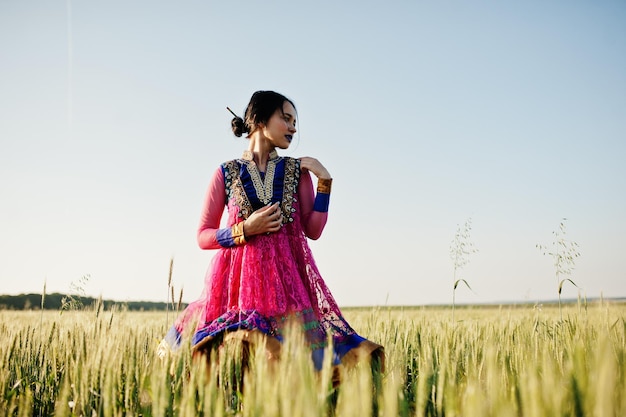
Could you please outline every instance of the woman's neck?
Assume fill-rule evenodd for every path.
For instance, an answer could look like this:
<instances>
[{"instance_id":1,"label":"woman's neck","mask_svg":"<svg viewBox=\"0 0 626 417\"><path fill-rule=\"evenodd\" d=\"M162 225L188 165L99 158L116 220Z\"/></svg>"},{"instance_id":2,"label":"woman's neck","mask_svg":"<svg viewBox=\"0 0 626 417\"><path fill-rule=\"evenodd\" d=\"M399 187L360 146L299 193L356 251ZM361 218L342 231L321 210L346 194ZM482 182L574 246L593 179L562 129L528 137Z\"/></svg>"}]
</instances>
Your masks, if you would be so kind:
<instances>
[{"instance_id":1,"label":"woman's neck","mask_svg":"<svg viewBox=\"0 0 626 417\"><path fill-rule=\"evenodd\" d=\"M267 164L268 159L270 154L275 148L267 139L258 135L254 135L250 137L250 142L248 150L253 154L253 159L259 170L260 171L264 172Z\"/></svg>"}]
</instances>

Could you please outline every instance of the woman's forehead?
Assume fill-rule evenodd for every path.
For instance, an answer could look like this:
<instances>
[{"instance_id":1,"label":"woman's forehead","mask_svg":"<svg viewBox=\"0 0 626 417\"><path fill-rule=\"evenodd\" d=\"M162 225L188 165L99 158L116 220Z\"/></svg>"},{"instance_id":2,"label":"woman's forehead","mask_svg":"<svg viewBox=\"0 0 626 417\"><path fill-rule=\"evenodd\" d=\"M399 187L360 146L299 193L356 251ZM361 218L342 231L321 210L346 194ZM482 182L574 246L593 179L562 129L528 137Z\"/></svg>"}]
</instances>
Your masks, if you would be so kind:
<instances>
[{"instance_id":1,"label":"woman's forehead","mask_svg":"<svg viewBox=\"0 0 626 417\"><path fill-rule=\"evenodd\" d=\"M282 111L285 115L289 115L295 118L297 113L296 112L295 108L289 101L285 101L283 104Z\"/></svg>"}]
</instances>

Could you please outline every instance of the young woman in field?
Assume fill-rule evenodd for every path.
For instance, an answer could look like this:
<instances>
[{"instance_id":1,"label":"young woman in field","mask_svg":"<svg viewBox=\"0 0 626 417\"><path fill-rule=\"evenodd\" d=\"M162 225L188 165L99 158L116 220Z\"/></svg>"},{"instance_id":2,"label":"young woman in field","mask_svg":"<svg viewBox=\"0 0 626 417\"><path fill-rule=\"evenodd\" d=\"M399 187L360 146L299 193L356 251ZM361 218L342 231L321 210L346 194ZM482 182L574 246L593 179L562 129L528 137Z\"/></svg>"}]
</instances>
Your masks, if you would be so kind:
<instances>
[{"instance_id":1,"label":"young woman in field","mask_svg":"<svg viewBox=\"0 0 626 417\"><path fill-rule=\"evenodd\" d=\"M205 288L200 299L190 304L178 319L166 338L170 345L179 346L184 331L190 326L196 325L191 340L193 352L210 354L212 348L228 340L239 340L247 344L264 341L270 358L278 358L287 325L295 323L304 333L316 368L320 370L329 335L332 340L335 365L353 363L361 358L375 357L379 362L384 358L382 347L358 335L347 323L319 272L306 239L318 239L326 225L332 181L329 171L317 160L310 157L294 158L278 156L277 149L288 149L296 131L296 110L293 102L281 94L271 91L258 91L253 94L242 119L236 116L232 119L232 129L237 138L245 135L250 144L242 157L225 162L214 172L206 194L197 236L201 249L218 249L205 279ZM228 211L227 227L220 228L220 222L225 206ZM317 178L317 187L314 193L312 174Z\"/></svg>"}]
</instances>

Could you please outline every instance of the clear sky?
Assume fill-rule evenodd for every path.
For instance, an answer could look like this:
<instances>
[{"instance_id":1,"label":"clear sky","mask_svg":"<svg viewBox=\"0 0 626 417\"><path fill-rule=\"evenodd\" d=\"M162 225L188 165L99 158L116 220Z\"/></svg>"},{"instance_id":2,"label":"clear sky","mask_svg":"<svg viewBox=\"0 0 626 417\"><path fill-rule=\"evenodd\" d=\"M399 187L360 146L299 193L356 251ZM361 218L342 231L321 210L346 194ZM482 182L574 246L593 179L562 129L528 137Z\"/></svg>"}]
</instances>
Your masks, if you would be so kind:
<instances>
[{"instance_id":1,"label":"clear sky","mask_svg":"<svg viewBox=\"0 0 626 417\"><path fill-rule=\"evenodd\" d=\"M49 292L65 292L84 275L90 276L85 293L115 300L165 300L170 258L174 258L173 284L187 302L199 296L212 252L198 249L195 236L203 197L209 178L221 162L240 156L248 142L231 134L228 106L241 114L254 90L273 89L295 100L299 115L297 138L284 156L316 156L334 176L329 221L321 239L311 243L319 268L340 305L416 305L452 302L453 270L449 249L457 226L472 218L471 240L478 250L460 274L473 288L458 287L458 302L548 301L558 295L553 263L534 246L550 243L562 217L567 219L567 238L579 243L581 255L570 278L590 297L626 297L626 5L621 1L301 1L36 1L0 0L0 293L41 292L45 281ZM577 288L566 284L563 296L577 297Z\"/></svg>"}]
</instances>

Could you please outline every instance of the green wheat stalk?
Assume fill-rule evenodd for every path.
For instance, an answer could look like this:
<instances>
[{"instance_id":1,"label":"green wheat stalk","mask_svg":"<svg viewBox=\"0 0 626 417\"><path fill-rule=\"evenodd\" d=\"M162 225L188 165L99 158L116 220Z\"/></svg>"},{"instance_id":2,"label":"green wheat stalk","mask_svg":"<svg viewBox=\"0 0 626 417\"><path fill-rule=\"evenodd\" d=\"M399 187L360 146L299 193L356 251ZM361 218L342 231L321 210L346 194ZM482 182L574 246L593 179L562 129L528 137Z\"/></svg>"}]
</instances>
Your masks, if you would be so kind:
<instances>
[{"instance_id":1,"label":"green wheat stalk","mask_svg":"<svg viewBox=\"0 0 626 417\"><path fill-rule=\"evenodd\" d=\"M40 322L40 327L39 325L40 331L40 339L41 337L41 330L43 326L43 318L44 304L46 293L46 288L47 282L45 279L44 282L41 299L41 303Z\"/></svg>"},{"instance_id":2,"label":"green wheat stalk","mask_svg":"<svg viewBox=\"0 0 626 417\"><path fill-rule=\"evenodd\" d=\"M166 329L169 325L169 304L170 290L173 291L172 283L173 267L174 259L173 256L170 260L168 279L167 284L166 305Z\"/></svg>"},{"instance_id":3,"label":"green wheat stalk","mask_svg":"<svg viewBox=\"0 0 626 417\"><path fill-rule=\"evenodd\" d=\"M176 311L178 313L180 311L182 303L183 293L183 288L181 287L177 304Z\"/></svg>"}]
</instances>

